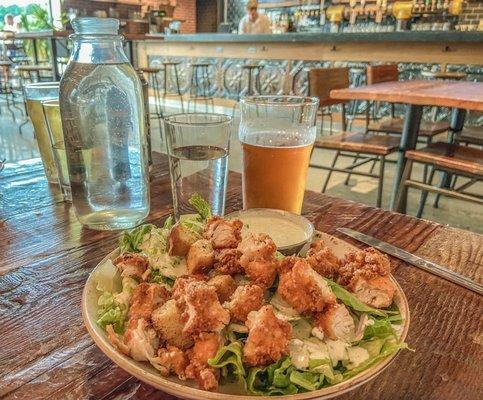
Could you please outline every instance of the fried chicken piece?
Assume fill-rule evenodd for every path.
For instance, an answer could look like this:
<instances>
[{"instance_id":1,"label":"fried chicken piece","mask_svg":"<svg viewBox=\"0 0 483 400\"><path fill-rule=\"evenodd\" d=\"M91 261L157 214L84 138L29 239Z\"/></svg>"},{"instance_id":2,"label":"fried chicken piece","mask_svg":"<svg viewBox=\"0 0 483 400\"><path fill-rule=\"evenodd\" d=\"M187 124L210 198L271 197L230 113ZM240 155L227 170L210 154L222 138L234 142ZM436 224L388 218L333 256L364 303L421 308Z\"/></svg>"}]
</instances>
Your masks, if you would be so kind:
<instances>
[{"instance_id":1,"label":"fried chicken piece","mask_svg":"<svg viewBox=\"0 0 483 400\"><path fill-rule=\"evenodd\" d=\"M240 264L251 281L264 287L269 287L272 285L277 273L277 261L274 256L276 251L276 246L272 239L267 234L254 234L252 233L243 238L237 249L243 253L240 259Z\"/></svg>"},{"instance_id":2,"label":"fried chicken piece","mask_svg":"<svg viewBox=\"0 0 483 400\"><path fill-rule=\"evenodd\" d=\"M191 335L184 332L183 331L185 324L182 318L182 310L177 305L175 300L171 299L153 311L151 318L154 327L162 340L166 342L168 345L175 346L183 350L189 348L194 343Z\"/></svg>"},{"instance_id":3,"label":"fried chicken piece","mask_svg":"<svg viewBox=\"0 0 483 400\"><path fill-rule=\"evenodd\" d=\"M130 304L128 315L129 319L134 319L143 318L149 321L153 310L166 302L170 295L166 288L156 283L141 283L134 288Z\"/></svg>"},{"instance_id":4,"label":"fried chicken piece","mask_svg":"<svg viewBox=\"0 0 483 400\"><path fill-rule=\"evenodd\" d=\"M129 277L136 278L140 281L143 281L143 276L149 266L149 262L147 258L138 254L130 253L124 253L116 258L113 263L119 271L122 277Z\"/></svg>"},{"instance_id":5,"label":"fried chicken piece","mask_svg":"<svg viewBox=\"0 0 483 400\"><path fill-rule=\"evenodd\" d=\"M270 364L277 361L289 351L288 347L292 331L292 328L290 324L277 318L274 313L271 304L261 308L257 311L249 312L246 324L249 329L249 333L243 351L244 363L250 366L261 366Z\"/></svg>"},{"instance_id":6,"label":"fried chicken piece","mask_svg":"<svg viewBox=\"0 0 483 400\"><path fill-rule=\"evenodd\" d=\"M207 281L208 285L215 287L220 303L223 303L229 299L235 291L237 289L237 285L234 279L229 275L217 275Z\"/></svg>"},{"instance_id":7,"label":"fried chicken piece","mask_svg":"<svg viewBox=\"0 0 483 400\"><path fill-rule=\"evenodd\" d=\"M133 319L128 322L127 328L122 338L115 333L111 325L106 326L109 341L122 352L137 361L149 361L149 359L155 356L155 349L160 345L155 331L145 319L139 318L141 319Z\"/></svg>"},{"instance_id":8,"label":"fried chicken piece","mask_svg":"<svg viewBox=\"0 0 483 400\"><path fill-rule=\"evenodd\" d=\"M221 306L215 287L211 286L204 282L200 281L191 281L186 285L184 297L179 301L184 312L182 316L185 323L183 331L188 334L195 335L204 332L219 332L223 327L229 323L230 317L229 312Z\"/></svg>"},{"instance_id":9,"label":"fried chicken piece","mask_svg":"<svg viewBox=\"0 0 483 400\"><path fill-rule=\"evenodd\" d=\"M341 261L337 258L329 247L321 240L312 243L310 248L307 253L306 258L308 262L315 271L326 278L333 279L337 277L338 271L341 265Z\"/></svg>"},{"instance_id":10,"label":"fried chicken piece","mask_svg":"<svg viewBox=\"0 0 483 400\"><path fill-rule=\"evenodd\" d=\"M290 272L295 264L301 258L294 256L287 256L278 261L278 271L280 275Z\"/></svg>"},{"instance_id":11,"label":"fried chicken piece","mask_svg":"<svg viewBox=\"0 0 483 400\"><path fill-rule=\"evenodd\" d=\"M242 252L242 261L261 260L268 259L274 256L277 249L275 244L268 234L261 233L251 233L244 237L238 246L238 250Z\"/></svg>"},{"instance_id":12,"label":"fried chicken piece","mask_svg":"<svg viewBox=\"0 0 483 400\"><path fill-rule=\"evenodd\" d=\"M295 308L298 312L307 314L322 311L326 305L335 304L336 298L332 291L323 278L318 273L313 270L306 260L302 259L297 259L289 271L281 274L278 288L278 292L282 298Z\"/></svg>"},{"instance_id":13,"label":"fried chicken piece","mask_svg":"<svg viewBox=\"0 0 483 400\"><path fill-rule=\"evenodd\" d=\"M342 304L336 303L327 308L323 313L318 313L315 318L315 326L323 331L328 338L332 340L342 340L347 342L351 341L355 334L355 323L347 308Z\"/></svg>"},{"instance_id":14,"label":"fried chicken piece","mask_svg":"<svg viewBox=\"0 0 483 400\"><path fill-rule=\"evenodd\" d=\"M387 276L390 272L390 262L388 257L377 250L373 248L366 248L368 249L349 252L346 256L339 271L338 283L344 286L350 286L353 279L355 280L361 277L368 279L378 276Z\"/></svg>"},{"instance_id":15,"label":"fried chicken piece","mask_svg":"<svg viewBox=\"0 0 483 400\"><path fill-rule=\"evenodd\" d=\"M185 370L188 365L188 359L184 352L177 347L168 345L166 348L160 348L158 351L158 356L150 361L157 364L162 368L160 369L161 375L166 377L173 373L174 373L182 380L186 380Z\"/></svg>"},{"instance_id":16,"label":"fried chicken piece","mask_svg":"<svg viewBox=\"0 0 483 400\"><path fill-rule=\"evenodd\" d=\"M390 279L388 274L385 276L378 276L368 279L361 277L352 280L349 289L360 300L371 307L378 308L387 308L392 304L396 288Z\"/></svg>"},{"instance_id":17,"label":"fried chicken piece","mask_svg":"<svg viewBox=\"0 0 483 400\"><path fill-rule=\"evenodd\" d=\"M201 238L194 232L188 228L180 222L178 222L171 228L168 239L168 254L171 256L186 256L189 250L191 245Z\"/></svg>"},{"instance_id":18,"label":"fried chicken piece","mask_svg":"<svg viewBox=\"0 0 483 400\"><path fill-rule=\"evenodd\" d=\"M195 340L195 343L193 347L186 352L189 360L189 364L186 369L186 377L188 378L197 380L200 388L204 390L216 390L218 387L218 381L219 371L208 365L208 360L214 357L222 344L219 334L202 332Z\"/></svg>"},{"instance_id":19,"label":"fried chicken piece","mask_svg":"<svg viewBox=\"0 0 483 400\"><path fill-rule=\"evenodd\" d=\"M395 287L389 278L390 268L390 262L388 257L372 247L364 250L353 251L347 254L339 271L339 276L338 283L344 286L366 304L376 308L383 308L391 305L395 291Z\"/></svg>"},{"instance_id":20,"label":"fried chicken piece","mask_svg":"<svg viewBox=\"0 0 483 400\"><path fill-rule=\"evenodd\" d=\"M186 257L187 269L190 274L197 274L205 271L213 267L214 261L214 252L212 247L211 242L205 239L200 239L191 245L188 252Z\"/></svg>"},{"instance_id":21,"label":"fried chicken piece","mask_svg":"<svg viewBox=\"0 0 483 400\"><path fill-rule=\"evenodd\" d=\"M243 272L243 269L240 264L240 258L242 254L238 249L223 249L215 251L215 256L214 267L217 272L221 274L225 274L234 275Z\"/></svg>"},{"instance_id":22,"label":"fried chicken piece","mask_svg":"<svg viewBox=\"0 0 483 400\"><path fill-rule=\"evenodd\" d=\"M229 310L233 320L241 322L245 322L249 313L260 309L264 303L264 290L259 286L254 284L250 284L238 287L231 297L230 301L224 304L224 307Z\"/></svg>"},{"instance_id":23,"label":"fried chicken piece","mask_svg":"<svg viewBox=\"0 0 483 400\"><path fill-rule=\"evenodd\" d=\"M185 297L186 289L187 285L191 282L200 281L205 281L209 278L205 275L201 274L196 274L192 275L185 275L180 277L175 280L171 294L171 298L177 301L180 301L180 306L182 306L184 295Z\"/></svg>"},{"instance_id":24,"label":"fried chicken piece","mask_svg":"<svg viewBox=\"0 0 483 400\"><path fill-rule=\"evenodd\" d=\"M241 231L243 224L239 219L228 220L218 216L214 216L207 221L204 234L204 238L210 240L214 249L236 248L241 240Z\"/></svg>"}]
</instances>

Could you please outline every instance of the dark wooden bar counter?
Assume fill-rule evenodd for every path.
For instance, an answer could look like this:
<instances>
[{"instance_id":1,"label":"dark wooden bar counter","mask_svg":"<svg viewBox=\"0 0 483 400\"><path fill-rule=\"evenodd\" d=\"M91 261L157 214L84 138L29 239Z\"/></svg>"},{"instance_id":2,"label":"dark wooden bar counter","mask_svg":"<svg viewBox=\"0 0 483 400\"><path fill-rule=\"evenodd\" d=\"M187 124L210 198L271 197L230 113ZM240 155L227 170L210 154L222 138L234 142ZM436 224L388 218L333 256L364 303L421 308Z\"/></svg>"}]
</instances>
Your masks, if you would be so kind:
<instances>
[{"instance_id":1,"label":"dark wooden bar counter","mask_svg":"<svg viewBox=\"0 0 483 400\"><path fill-rule=\"evenodd\" d=\"M82 228L69 204L60 201L60 194L56 188L49 187L38 164L5 170L0 180L3 206L0 212L0 397L7 399L115 399L123 398L150 399L170 399L173 398L140 382L113 364L93 343L83 325L80 308L81 293L88 274L104 256L116 246L119 233L90 231ZM406 293L411 309L411 324L407 341L414 352L404 351L378 378L339 399L475 399L483 397L481 378L483 321L481 317L482 298L472 292L393 259L394 274ZM303 212L319 230L336 235L337 227L349 227L369 234L448 267L481 282L483 263L483 236L313 192L306 192ZM150 222L161 223L172 211L170 187L166 163L161 158L157 168L158 176L152 183ZM231 172L227 199L228 211L241 208L240 175Z\"/></svg>"}]
</instances>

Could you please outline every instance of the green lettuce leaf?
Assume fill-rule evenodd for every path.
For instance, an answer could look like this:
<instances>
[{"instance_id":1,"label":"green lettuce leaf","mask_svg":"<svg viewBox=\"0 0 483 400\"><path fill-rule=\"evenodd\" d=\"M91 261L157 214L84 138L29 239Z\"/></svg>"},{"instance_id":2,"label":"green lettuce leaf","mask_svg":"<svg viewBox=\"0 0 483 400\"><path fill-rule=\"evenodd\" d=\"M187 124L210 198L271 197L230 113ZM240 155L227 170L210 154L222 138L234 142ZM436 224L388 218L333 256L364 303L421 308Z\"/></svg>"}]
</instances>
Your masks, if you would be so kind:
<instances>
[{"instance_id":1,"label":"green lettuce leaf","mask_svg":"<svg viewBox=\"0 0 483 400\"><path fill-rule=\"evenodd\" d=\"M247 388L249 393L262 396L285 395L298 393L298 388L290 382L290 375L294 368L291 362L290 358L284 358L266 367L255 367L250 369L247 378Z\"/></svg>"},{"instance_id":2,"label":"green lettuce leaf","mask_svg":"<svg viewBox=\"0 0 483 400\"><path fill-rule=\"evenodd\" d=\"M315 373L307 371L305 372L295 370L290 373L290 382L308 391L313 391L318 389L323 382L324 378L324 374Z\"/></svg>"},{"instance_id":3,"label":"green lettuce leaf","mask_svg":"<svg viewBox=\"0 0 483 400\"><path fill-rule=\"evenodd\" d=\"M324 278L329 286L332 290L336 297L340 300L347 306L351 308L356 311L370 314L385 317L388 315L385 311L373 308L365 304L361 301L354 295L345 289L341 286L329 279Z\"/></svg>"},{"instance_id":4,"label":"green lettuce leaf","mask_svg":"<svg viewBox=\"0 0 483 400\"><path fill-rule=\"evenodd\" d=\"M389 319L390 318L377 318L369 317L374 323L365 327L363 339L378 338L383 338L392 337L397 338L394 330Z\"/></svg>"},{"instance_id":5,"label":"green lettuce leaf","mask_svg":"<svg viewBox=\"0 0 483 400\"><path fill-rule=\"evenodd\" d=\"M355 376L374 365L380 361L401 349L405 349L408 348L407 344L402 342L396 342L390 339L383 342L379 354L378 354L354 368L343 373L343 379L345 380L351 378ZM364 344L360 344L360 346L366 348L371 355L371 351ZM379 346L380 342L377 343Z\"/></svg>"},{"instance_id":6,"label":"green lettuce leaf","mask_svg":"<svg viewBox=\"0 0 483 400\"><path fill-rule=\"evenodd\" d=\"M237 379L240 385L247 391L247 385L245 377L245 371L242 360L242 344L239 342L234 342L220 348L214 358L208 360L208 364L215 368L219 368L230 367L233 374Z\"/></svg>"},{"instance_id":7,"label":"green lettuce leaf","mask_svg":"<svg viewBox=\"0 0 483 400\"><path fill-rule=\"evenodd\" d=\"M124 328L124 323L127 312L127 308L122 304L116 301L112 293L108 292L104 292L98 299L97 319L97 323L104 331L107 325L112 325L115 332L122 335Z\"/></svg>"},{"instance_id":8,"label":"green lettuce leaf","mask_svg":"<svg viewBox=\"0 0 483 400\"><path fill-rule=\"evenodd\" d=\"M161 271L158 269L152 269L151 271L150 282L152 283L165 284L171 287L174 285L175 281L176 278L174 278L167 276L163 275Z\"/></svg>"},{"instance_id":9,"label":"green lettuce leaf","mask_svg":"<svg viewBox=\"0 0 483 400\"><path fill-rule=\"evenodd\" d=\"M155 226L151 224L145 224L140 226L129 231L124 231L122 237L121 235L120 241L119 248L120 246L121 253L128 252L136 253L141 251L138 246L142 243L144 236L148 233L150 233L152 228Z\"/></svg>"},{"instance_id":10,"label":"green lettuce leaf","mask_svg":"<svg viewBox=\"0 0 483 400\"><path fill-rule=\"evenodd\" d=\"M210 204L197 193L194 193L189 200L188 200L190 204L197 212L203 221L205 221L212 216Z\"/></svg>"}]
</instances>

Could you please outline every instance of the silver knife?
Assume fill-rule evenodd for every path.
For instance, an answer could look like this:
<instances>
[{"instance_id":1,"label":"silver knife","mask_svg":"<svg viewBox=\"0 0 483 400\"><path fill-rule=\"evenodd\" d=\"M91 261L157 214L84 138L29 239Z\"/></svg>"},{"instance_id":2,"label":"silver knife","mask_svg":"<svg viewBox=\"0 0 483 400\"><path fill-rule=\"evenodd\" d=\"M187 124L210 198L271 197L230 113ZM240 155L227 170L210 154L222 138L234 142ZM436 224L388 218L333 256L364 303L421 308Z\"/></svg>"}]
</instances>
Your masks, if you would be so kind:
<instances>
[{"instance_id":1,"label":"silver knife","mask_svg":"<svg viewBox=\"0 0 483 400\"><path fill-rule=\"evenodd\" d=\"M337 228L338 231L361 242L371 246L383 252L391 255L415 266L423 270L478 293L479 295L483 295L483 285L480 284L460 274L450 270L433 262L424 259L376 238L348 228Z\"/></svg>"}]
</instances>

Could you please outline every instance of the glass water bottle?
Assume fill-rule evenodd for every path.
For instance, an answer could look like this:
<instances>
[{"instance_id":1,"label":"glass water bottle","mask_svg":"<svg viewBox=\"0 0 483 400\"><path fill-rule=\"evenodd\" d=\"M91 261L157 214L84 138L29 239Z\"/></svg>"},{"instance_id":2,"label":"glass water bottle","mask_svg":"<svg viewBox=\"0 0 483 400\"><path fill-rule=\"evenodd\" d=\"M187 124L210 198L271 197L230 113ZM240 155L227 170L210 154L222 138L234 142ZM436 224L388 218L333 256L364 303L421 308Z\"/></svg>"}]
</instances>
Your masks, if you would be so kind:
<instances>
[{"instance_id":1,"label":"glass water bottle","mask_svg":"<svg viewBox=\"0 0 483 400\"><path fill-rule=\"evenodd\" d=\"M122 48L122 36L118 36L119 20L106 18L79 18L72 22L75 34L71 36L74 45L69 63L60 83L60 106L72 194L72 200L78 220L86 227L101 230L110 230L130 228L140 224L149 213L149 185L147 143L145 131L145 116L141 83Z\"/></svg>"}]
</instances>

